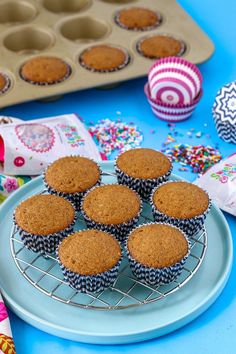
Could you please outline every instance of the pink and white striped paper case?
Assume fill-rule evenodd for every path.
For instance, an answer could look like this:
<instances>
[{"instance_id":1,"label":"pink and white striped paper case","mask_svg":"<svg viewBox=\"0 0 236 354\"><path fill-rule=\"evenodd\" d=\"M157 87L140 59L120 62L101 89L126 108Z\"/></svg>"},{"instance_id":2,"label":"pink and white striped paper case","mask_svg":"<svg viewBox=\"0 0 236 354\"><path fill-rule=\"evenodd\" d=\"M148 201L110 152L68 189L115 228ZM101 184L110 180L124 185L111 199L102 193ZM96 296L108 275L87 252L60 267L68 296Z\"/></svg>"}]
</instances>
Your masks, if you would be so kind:
<instances>
[{"instance_id":1,"label":"pink and white striped paper case","mask_svg":"<svg viewBox=\"0 0 236 354\"><path fill-rule=\"evenodd\" d=\"M199 93L201 89L202 85L202 76L197 66L186 60L182 58L178 57L168 57L156 61L151 67L149 71L148 78L149 85L151 97L160 101L171 105L182 104L192 104Z\"/></svg>"},{"instance_id":2,"label":"pink and white striped paper case","mask_svg":"<svg viewBox=\"0 0 236 354\"><path fill-rule=\"evenodd\" d=\"M203 91L201 90L198 95L195 99L191 104L181 104L171 105L173 104L164 103L157 99L153 99L151 96L150 92L149 85L147 82L144 87L144 91L150 104L152 110L155 115L159 118L166 121L171 122L179 122L184 120L190 117L194 111L203 94Z\"/></svg>"}]
</instances>

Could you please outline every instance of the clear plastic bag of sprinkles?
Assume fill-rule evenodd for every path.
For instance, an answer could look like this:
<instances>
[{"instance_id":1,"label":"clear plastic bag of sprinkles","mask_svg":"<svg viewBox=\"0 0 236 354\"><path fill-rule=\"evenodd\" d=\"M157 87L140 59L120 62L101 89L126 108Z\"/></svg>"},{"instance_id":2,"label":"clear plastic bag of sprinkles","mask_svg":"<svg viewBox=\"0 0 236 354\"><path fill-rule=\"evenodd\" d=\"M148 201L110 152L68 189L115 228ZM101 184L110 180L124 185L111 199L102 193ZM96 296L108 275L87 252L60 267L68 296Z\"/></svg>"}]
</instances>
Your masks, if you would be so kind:
<instances>
[{"instance_id":1,"label":"clear plastic bag of sprinkles","mask_svg":"<svg viewBox=\"0 0 236 354\"><path fill-rule=\"evenodd\" d=\"M97 147L91 136L76 114L68 114L55 117L46 118L3 125L0 128L0 162L3 167L2 173L10 175L37 175L42 173L48 164L63 156L72 155L83 155L98 161L101 158Z\"/></svg>"},{"instance_id":2,"label":"clear plastic bag of sprinkles","mask_svg":"<svg viewBox=\"0 0 236 354\"><path fill-rule=\"evenodd\" d=\"M204 174L199 177L194 183L208 192L210 197L215 204L220 208L225 211L235 216L236 216L236 152L207 170Z\"/></svg>"}]
</instances>

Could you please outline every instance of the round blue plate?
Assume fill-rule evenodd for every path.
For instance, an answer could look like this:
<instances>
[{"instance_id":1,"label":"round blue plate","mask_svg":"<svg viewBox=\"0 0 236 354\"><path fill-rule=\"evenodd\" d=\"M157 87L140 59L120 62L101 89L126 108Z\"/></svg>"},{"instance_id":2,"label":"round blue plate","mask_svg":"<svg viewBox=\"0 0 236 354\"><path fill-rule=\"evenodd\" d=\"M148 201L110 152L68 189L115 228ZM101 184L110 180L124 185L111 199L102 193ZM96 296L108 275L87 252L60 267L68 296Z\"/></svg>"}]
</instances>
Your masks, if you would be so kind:
<instances>
[{"instance_id":1,"label":"round blue plate","mask_svg":"<svg viewBox=\"0 0 236 354\"><path fill-rule=\"evenodd\" d=\"M136 342L146 340L166 334L183 326L197 317L213 303L224 288L230 273L233 254L233 248L230 230L222 213L217 207L213 206L206 220L206 226L208 234L208 248L203 262L198 272L184 287L168 297L157 302L136 308L117 311L101 311L81 309L53 300L35 288L21 275L14 262L10 250L10 238L13 211L20 201L42 190L43 186L41 177L38 177L15 192L3 205L0 209L0 228L1 232L0 243L1 254L0 259L0 284L3 295L9 307L21 318L32 325L46 332L65 338L82 342L102 344L119 344ZM102 169L106 172L113 172L113 162L102 163Z\"/></svg>"}]
</instances>

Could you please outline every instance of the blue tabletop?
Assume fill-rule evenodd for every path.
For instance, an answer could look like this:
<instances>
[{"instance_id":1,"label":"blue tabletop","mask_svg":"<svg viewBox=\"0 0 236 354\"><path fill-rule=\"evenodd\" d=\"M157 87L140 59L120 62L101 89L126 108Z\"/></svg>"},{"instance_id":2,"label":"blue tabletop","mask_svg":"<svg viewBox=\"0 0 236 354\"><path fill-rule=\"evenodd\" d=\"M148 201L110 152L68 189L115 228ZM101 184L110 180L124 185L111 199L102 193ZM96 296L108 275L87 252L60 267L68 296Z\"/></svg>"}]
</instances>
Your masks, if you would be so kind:
<instances>
[{"instance_id":1,"label":"blue tabletop","mask_svg":"<svg viewBox=\"0 0 236 354\"><path fill-rule=\"evenodd\" d=\"M230 278L222 294L212 306L200 317L180 330L158 339L132 345L112 346L101 346L81 344L52 336L34 328L21 320L9 311L13 334L18 354L38 354L45 353L58 354L68 352L72 354L80 352L79 354L104 352L113 354L119 352L140 354L148 352L167 353L190 353L234 353L236 346L235 328L236 324L236 299L234 278L236 277L236 266L235 261ZM212 120L211 109L216 91L224 84L236 79L236 67L235 63L236 51L235 39L236 27L235 17L236 9L236 4L234 0L221 1L207 0L203 1L195 0L179 0L180 3L209 35L215 43L216 49L214 56L207 62L199 66L204 78L204 96L193 116L185 122L177 124L176 129L182 136L177 139L181 143L218 145L224 157L236 150L235 145L225 143L218 137ZM105 118L116 119L118 110L126 122L132 121L137 124L144 134L143 146L160 149L169 129L166 123L155 118L150 109L143 92L143 87L146 79L139 79L120 84L118 87L108 90L95 89L66 95L60 100L50 103L34 102L10 107L2 110L1 114L18 117L26 120L36 118L75 112L84 118L85 123L96 122L100 119ZM175 165L174 172L191 181L196 178L196 174L178 171L179 166ZM192 128L205 133L201 138L192 137L191 141L186 133ZM236 230L235 218L225 213L231 229L233 237Z\"/></svg>"}]
</instances>

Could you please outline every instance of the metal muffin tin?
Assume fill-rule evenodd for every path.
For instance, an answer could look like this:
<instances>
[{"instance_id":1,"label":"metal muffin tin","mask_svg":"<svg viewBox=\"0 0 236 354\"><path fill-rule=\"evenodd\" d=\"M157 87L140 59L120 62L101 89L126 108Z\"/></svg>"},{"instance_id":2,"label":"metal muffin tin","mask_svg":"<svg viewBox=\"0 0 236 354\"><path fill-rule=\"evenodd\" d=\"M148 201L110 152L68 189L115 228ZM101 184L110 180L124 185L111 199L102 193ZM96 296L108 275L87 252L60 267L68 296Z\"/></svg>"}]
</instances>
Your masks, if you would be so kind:
<instances>
[{"instance_id":1,"label":"metal muffin tin","mask_svg":"<svg viewBox=\"0 0 236 354\"><path fill-rule=\"evenodd\" d=\"M9 90L0 96L0 107L36 99L40 99L55 96L69 92L98 86L102 86L146 75L153 60L144 57L137 51L137 44L142 38L156 34L165 34L170 35L183 41L186 47L183 57L195 63L200 63L208 59L214 51L213 43L191 18L174 0L57 0L1 0L0 5L0 45L1 49L0 66L0 72L9 76L11 80L11 86ZM30 58L41 55L55 56L64 60L71 66L72 72L69 78L60 83L46 86L37 86L24 81L20 76L19 71L23 63ZM107 44L117 46L125 49L129 52L130 58L129 64L121 70L109 73L92 72L81 66L79 58L82 52L87 48L98 44ZM127 30L117 25L115 21L115 14L122 8L143 7L159 12L162 18L161 24L153 30L139 31Z\"/></svg>"}]
</instances>

